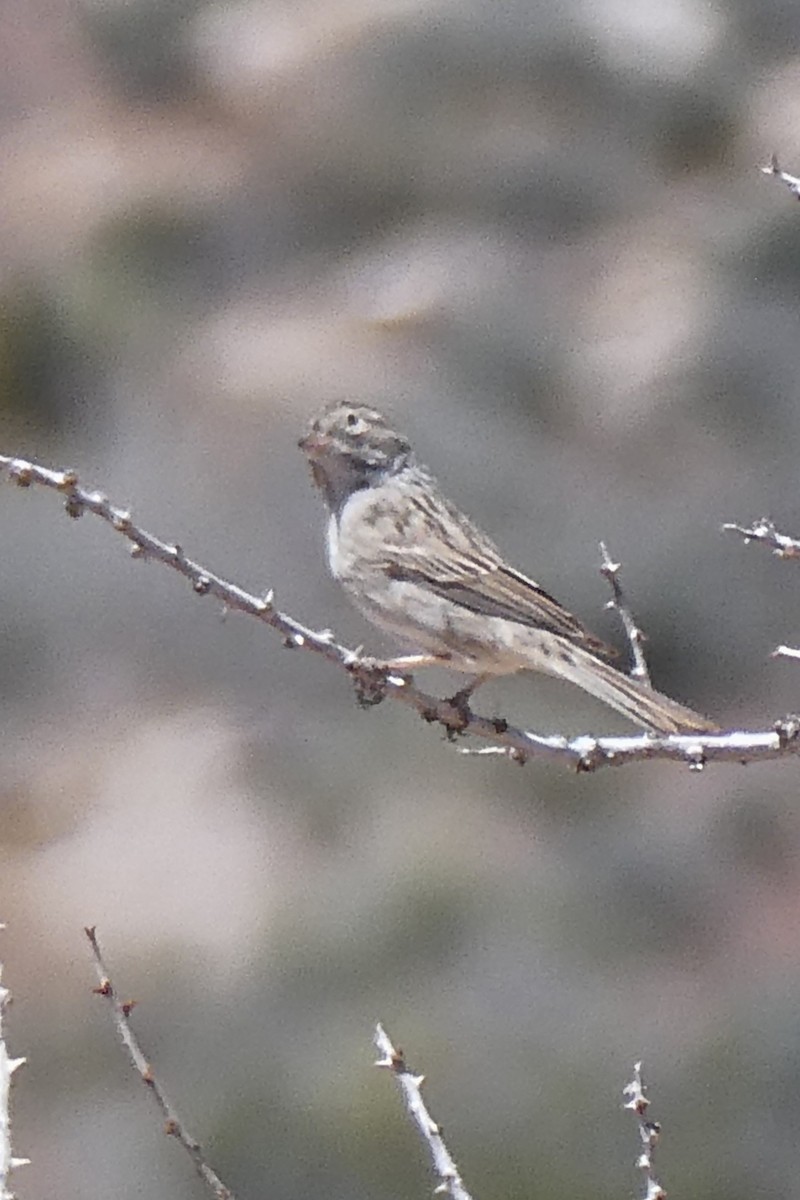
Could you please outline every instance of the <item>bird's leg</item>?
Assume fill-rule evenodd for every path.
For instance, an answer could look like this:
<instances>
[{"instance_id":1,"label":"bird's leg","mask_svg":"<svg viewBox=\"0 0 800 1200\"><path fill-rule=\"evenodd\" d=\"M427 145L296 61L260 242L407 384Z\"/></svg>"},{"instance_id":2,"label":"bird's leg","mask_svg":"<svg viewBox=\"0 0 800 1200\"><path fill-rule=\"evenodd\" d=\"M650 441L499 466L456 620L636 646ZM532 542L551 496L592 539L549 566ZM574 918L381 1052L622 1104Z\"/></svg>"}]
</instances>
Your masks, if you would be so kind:
<instances>
[{"instance_id":1,"label":"bird's leg","mask_svg":"<svg viewBox=\"0 0 800 1200\"><path fill-rule=\"evenodd\" d=\"M404 674L409 670L432 666L447 667L449 660L449 655L440 655L420 653L402 656L387 660L377 660L382 668Z\"/></svg>"},{"instance_id":2,"label":"bird's leg","mask_svg":"<svg viewBox=\"0 0 800 1200\"><path fill-rule=\"evenodd\" d=\"M449 660L448 656L428 654L416 654L401 656L390 659L381 659L363 655L357 650L348 665L355 679L359 702L363 705L372 705L380 702L385 695L387 674L397 675L410 682L412 677L411 671L419 667L438 666L447 667Z\"/></svg>"},{"instance_id":3,"label":"bird's leg","mask_svg":"<svg viewBox=\"0 0 800 1200\"><path fill-rule=\"evenodd\" d=\"M467 718L471 712L469 702L473 694L490 676L487 674L478 674L452 696L448 699L448 703L456 709L460 716Z\"/></svg>"},{"instance_id":4,"label":"bird's leg","mask_svg":"<svg viewBox=\"0 0 800 1200\"><path fill-rule=\"evenodd\" d=\"M363 669L379 673L392 673L407 676L417 668L434 666L447 667L449 662L449 656L422 653L405 655L387 659L364 655L359 650L354 653L351 669Z\"/></svg>"}]
</instances>

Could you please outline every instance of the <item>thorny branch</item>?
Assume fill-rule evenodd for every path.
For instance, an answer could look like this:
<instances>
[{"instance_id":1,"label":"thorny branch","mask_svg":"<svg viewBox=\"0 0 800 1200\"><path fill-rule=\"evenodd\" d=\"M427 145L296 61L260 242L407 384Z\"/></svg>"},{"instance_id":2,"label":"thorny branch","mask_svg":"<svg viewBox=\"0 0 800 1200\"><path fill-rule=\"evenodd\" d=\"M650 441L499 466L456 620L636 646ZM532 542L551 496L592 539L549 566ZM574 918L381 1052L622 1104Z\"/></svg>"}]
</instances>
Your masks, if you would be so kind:
<instances>
[{"instance_id":1,"label":"thorny branch","mask_svg":"<svg viewBox=\"0 0 800 1200\"><path fill-rule=\"evenodd\" d=\"M661 1129L660 1124L647 1117L649 1102L642 1076L642 1064L640 1060L634 1066L634 1078L623 1088L623 1095L627 1098L623 1107L635 1113L637 1118L642 1149L636 1163L643 1176L645 1183L645 1192L643 1200L665 1200L667 1193L657 1181L654 1171L654 1152L660 1137Z\"/></svg>"},{"instance_id":2,"label":"thorny branch","mask_svg":"<svg viewBox=\"0 0 800 1200\"><path fill-rule=\"evenodd\" d=\"M188 579L197 595L212 595L228 608L244 612L270 626L282 636L286 646L309 650L348 672L354 682L361 702L368 705L388 697L414 709L426 722L440 724L450 737L467 734L492 743L477 754L506 757L518 763L544 758L570 763L579 771L590 772L602 767L643 760L664 759L681 762L698 771L711 762L753 762L800 754L800 718L788 716L766 731L704 734L656 735L649 733L610 736L541 734L510 725L504 718L483 716L452 700L436 697L415 687L411 679L382 668L380 664L336 642L329 631L315 632L276 608L272 592L257 597L190 559L179 545L166 543L136 524L128 511L113 506L104 494L82 488L74 471L56 471L22 459L0 455L0 468L19 486L41 485L63 494L67 514L74 518L88 512L100 517L131 543L133 556L162 563Z\"/></svg>"},{"instance_id":3,"label":"thorny branch","mask_svg":"<svg viewBox=\"0 0 800 1200\"><path fill-rule=\"evenodd\" d=\"M222 1182L208 1163L200 1145L188 1132L180 1117L167 1098L164 1091L140 1045L131 1027L129 1016L135 1002L120 1000L103 959L94 927L87 927L85 931L91 947L98 979L98 987L94 990L109 1001L119 1036L141 1078L153 1095L164 1118L164 1132L176 1138L188 1153L198 1174L216 1200L235 1200L234 1195Z\"/></svg>"},{"instance_id":4,"label":"thorny branch","mask_svg":"<svg viewBox=\"0 0 800 1200\"><path fill-rule=\"evenodd\" d=\"M422 1098L421 1089L425 1077L414 1073L407 1065L402 1050L395 1048L380 1022L376 1028L374 1039L377 1049L382 1056L375 1064L380 1067L390 1069L393 1073L403 1094L407 1108L429 1149L439 1184L435 1190L437 1194L444 1194L455 1200L472 1200L464 1186L455 1163L446 1146L441 1133L441 1128L430 1115Z\"/></svg>"},{"instance_id":5,"label":"thorny branch","mask_svg":"<svg viewBox=\"0 0 800 1200\"><path fill-rule=\"evenodd\" d=\"M767 518L762 518L749 527L733 523L727 523L722 526L723 531L732 531L738 533L744 540L745 544L755 541L760 542L770 547L777 556L785 559L800 558L800 541L787 535L780 533L772 521ZM781 657L800 660L800 649L781 644L773 650L772 657L777 658Z\"/></svg>"},{"instance_id":6,"label":"thorny branch","mask_svg":"<svg viewBox=\"0 0 800 1200\"><path fill-rule=\"evenodd\" d=\"M12 1147L10 1105L10 1095L13 1077L16 1071L26 1062L25 1058L12 1058L8 1053L4 1033L3 1023L6 1011L11 1001L11 994L2 984L0 979L0 1200L14 1200L14 1194L10 1186L12 1174L19 1168L30 1163L30 1159L14 1155ZM0 923L0 929L6 928ZM0 965L0 977L3 970Z\"/></svg>"},{"instance_id":7,"label":"thorny branch","mask_svg":"<svg viewBox=\"0 0 800 1200\"><path fill-rule=\"evenodd\" d=\"M730 531L738 533L744 540L746 545L752 541L760 542L770 547L778 557L787 558L800 558L800 541L779 532L773 522L767 518L763 518L756 521L750 526L743 526L736 523L725 523L722 527L723 531Z\"/></svg>"},{"instance_id":8,"label":"thorny branch","mask_svg":"<svg viewBox=\"0 0 800 1200\"><path fill-rule=\"evenodd\" d=\"M781 168L776 154L773 154L769 164L760 168L761 172L766 175L770 175L779 178L789 189L796 198L800 199L800 178L790 175Z\"/></svg>"},{"instance_id":9,"label":"thorny branch","mask_svg":"<svg viewBox=\"0 0 800 1200\"><path fill-rule=\"evenodd\" d=\"M601 541L600 546L602 561L600 571L612 589L612 598L606 607L617 612L623 625L630 647L633 660L633 667L630 674L648 685L651 683L649 671L643 649L646 637L634 618L623 591L620 579L621 563L613 561L610 556L605 543Z\"/></svg>"}]
</instances>

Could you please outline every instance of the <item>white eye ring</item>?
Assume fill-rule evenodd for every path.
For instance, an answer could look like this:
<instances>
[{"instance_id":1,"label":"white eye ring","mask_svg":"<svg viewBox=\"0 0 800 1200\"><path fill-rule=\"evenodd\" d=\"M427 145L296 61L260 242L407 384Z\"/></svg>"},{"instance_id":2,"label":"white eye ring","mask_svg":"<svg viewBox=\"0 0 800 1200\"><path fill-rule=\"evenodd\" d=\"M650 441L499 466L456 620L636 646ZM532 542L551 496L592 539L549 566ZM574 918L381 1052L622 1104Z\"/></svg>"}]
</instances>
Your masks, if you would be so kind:
<instances>
[{"instance_id":1,"label":"white eye ring","mask_svg":"<svg viewBox=\"0 0 800 1200\"><path fill-rule=\"evenodd\" d=\"M348 416L346 423L348 433L355 436L359 436L366 432L367 428L367 423L361 416L352 421Z\"/></svg>"}]
</instances>

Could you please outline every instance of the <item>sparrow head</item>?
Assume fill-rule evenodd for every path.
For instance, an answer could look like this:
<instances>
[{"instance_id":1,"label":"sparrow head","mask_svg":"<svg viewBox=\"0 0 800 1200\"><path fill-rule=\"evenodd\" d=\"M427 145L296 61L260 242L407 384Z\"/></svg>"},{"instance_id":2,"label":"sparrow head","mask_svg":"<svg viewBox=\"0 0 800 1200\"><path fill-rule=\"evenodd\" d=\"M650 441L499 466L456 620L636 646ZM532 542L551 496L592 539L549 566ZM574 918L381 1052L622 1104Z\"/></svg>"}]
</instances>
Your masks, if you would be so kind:
<instances>
[{"instance_id":1,"label":"sparrow head","mask_svg":"<svg viewBox=\"0 0 800 1200\"><path fill-rule=\"evenodd\" d=\"M339 401L328 406L312 421L308 431L297 443L309 460L314 481L322 490L330 508L336 512L353 492L379 482L386 476L396 474L408 464L412 456L411 446L406 438L392 430L379 412L368 406Z\"/></svg>"}]
</instances>

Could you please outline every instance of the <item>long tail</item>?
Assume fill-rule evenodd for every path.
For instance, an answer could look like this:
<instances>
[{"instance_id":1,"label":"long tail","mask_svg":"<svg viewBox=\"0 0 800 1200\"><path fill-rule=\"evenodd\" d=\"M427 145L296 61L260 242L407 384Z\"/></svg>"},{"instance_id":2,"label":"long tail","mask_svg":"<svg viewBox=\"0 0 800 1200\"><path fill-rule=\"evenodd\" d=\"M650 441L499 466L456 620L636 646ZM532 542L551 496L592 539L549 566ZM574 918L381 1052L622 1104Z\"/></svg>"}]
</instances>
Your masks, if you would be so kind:
<instances>
[{"instance_id":1,"label":"long tail","mask_svg":"<svg viewBox=\"0 0 800 1200\"><path fill-rule=\"evenodd\" d=\"M560 652L553 656L548 664L548 672L568 680L641 726L660 733L717 732L719 727L704 716L658 692L642 682L627 675L583 648L559 637Z\"/></svg>"}]
</instances>

